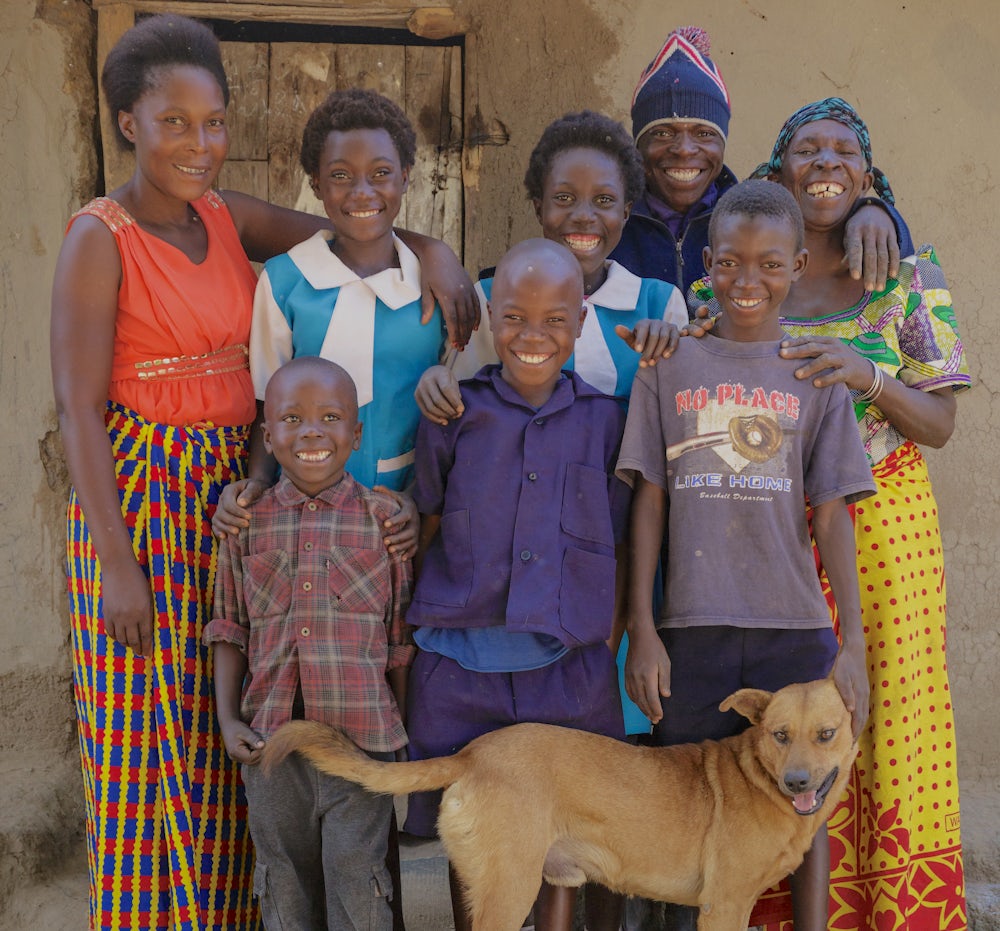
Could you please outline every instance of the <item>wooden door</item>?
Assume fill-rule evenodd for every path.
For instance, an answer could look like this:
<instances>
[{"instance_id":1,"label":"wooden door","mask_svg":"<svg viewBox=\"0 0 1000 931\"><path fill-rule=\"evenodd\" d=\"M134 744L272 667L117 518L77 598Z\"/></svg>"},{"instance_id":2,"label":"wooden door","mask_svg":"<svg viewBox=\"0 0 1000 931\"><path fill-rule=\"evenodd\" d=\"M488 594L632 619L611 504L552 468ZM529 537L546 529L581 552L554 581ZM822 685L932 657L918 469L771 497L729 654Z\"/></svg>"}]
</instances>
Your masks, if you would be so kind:
<instances>
[{"instance_id":1,"label":"wooden door","mask_svg":"<svg viewBox=\"0 0 1000 931\"><path fill-rule=\"evenodd\" d=\"M376 90L398 103L412 122L417 136L416 162L396 225L445 240L461 258L463 245L462 115L461 49L457 47L351 44L223 42L223 53L232 93L227 119L231 138L229 157L220 175L219 187L244 191L280 205L323 214L322 204L313 194L299 163L300 138L308 115L331 90L357 86Z\"/></svg>"}]
</instances>

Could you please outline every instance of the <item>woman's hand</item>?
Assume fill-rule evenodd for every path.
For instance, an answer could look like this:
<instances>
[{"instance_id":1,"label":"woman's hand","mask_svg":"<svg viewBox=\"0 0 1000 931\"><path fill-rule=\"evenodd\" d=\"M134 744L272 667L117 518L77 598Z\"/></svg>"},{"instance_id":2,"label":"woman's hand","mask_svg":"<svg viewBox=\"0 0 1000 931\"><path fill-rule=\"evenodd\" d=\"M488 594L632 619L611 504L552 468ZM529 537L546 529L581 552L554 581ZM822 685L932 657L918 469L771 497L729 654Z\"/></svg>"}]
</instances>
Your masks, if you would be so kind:
<instances>
[{"instance_id":1,"label":"woman's hand","mask_svg":"<svg viewBox=\"0 0 1000 931\"><path fill-rule=\"evenodd\" d=\"M421 267L422 309L421 323L426 325L432 319L435 303L441 307L450 342L453 347L460 349L466 345L472 332L478 326L480 312L472 281L449 246L440 240L411 231L396 229L396 233L418 258Z\"/></svg>"},{"instance_id":2,"label":"woman's hand","mask_svg":"<svg viewBox=\"0 0 1000 931\"><path fill-rule=\"evenodd\" d=\"M153 604L149 581L139 564L134 560L119 563L102 565L101 583L104 630L107 635L140 656L149 656L153 648Z\"/></svg>"},{"instance_id":3,"label":"woman's hand","mask_svg":"<svg viewBox=\"0 0 1000 931\"><path fill-rule=\"evenodd\" d=\"M644 319L637 322L634 328L630 329L620 324L615 327L615 333L632 349L640 354L639 367L653 367L659 359L669 358L676 349L679 338L679 332L676 326L663 320Z\"/></svg>"},{"instance_id":4,"label":"woman's hand","mask_svg":"<svg viewBox=\"0 0 1000 931\"><path fill-rule=\"evenodd\" d=\"M814 387L822 388L840 381L852 390L865 391L871 387L875 377L872 362L859 355L838 338L817 336L782 340L780 354L785 359L809 359L810 361L796 369L795 377L802 380L811 379Z\"/></svg>"},{"instance_id":5,"label":"woman's hand","mask_svg":"<svg viewBox=\"0 0 1000 931\"><path fill-rule=\"evenodd\" d=\"M845 255L844 260L854 280L863 280L867 291L877 292L885 290L887 279L898 277L900 257L898 235L895 224L887 210L875 204L866 204L846 221L844 239Z\"/></svg>"},{"instance_id":6,"label":"woman's hand","mask_svg":"<svg viewBox=\"0 0 1000 931\"><path fill-rule=\"evenodd\" d=\"M226 485L223 489L215 512L212 519L212 531L219 540L224 539L228 534L237 535L240 530L249 526L251 514L249 509L261 496L268 487L266 483L256 479L241 479Z\"/></svg>"},{"instance_id":7,"label":"woman's hand","mask_svg":"<svg viewBox=\"0 0 1000 931\"><path fill-rule=\"evenodd\" d=\"M423 373L414 392L414 396L421 413L431 421L440 425L446 425L449 421L459 417L465 412L458 381L451 370L441 364L429 368Z\"/></svg>"},{"instance_id":8,"label":"woman's hand","mask_svg":"<svg viewBox=\"0 0 1000 931\"><path fill-rule=\"evenodd\" d=\"M396 500L400 509L383 523L388 532L383 538L387 550L405 560L412 558L416 552L420 528L420 517L413 499L407 494L389 489L383 486L374 486L373 490L387 495Z\"/></svg>"}]
</instances>

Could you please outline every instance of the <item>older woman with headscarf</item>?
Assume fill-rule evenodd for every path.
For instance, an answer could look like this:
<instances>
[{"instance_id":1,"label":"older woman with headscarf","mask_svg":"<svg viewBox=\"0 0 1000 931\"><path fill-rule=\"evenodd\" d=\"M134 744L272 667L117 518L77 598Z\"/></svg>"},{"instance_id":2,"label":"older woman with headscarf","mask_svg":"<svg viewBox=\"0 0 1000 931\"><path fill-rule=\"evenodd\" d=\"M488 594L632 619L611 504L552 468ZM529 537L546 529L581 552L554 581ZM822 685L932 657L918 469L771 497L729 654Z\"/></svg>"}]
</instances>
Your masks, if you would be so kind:
<instances>
[{"instance_id":1,"label":"older woman with headscarf","mask_svg":"<svg viewBox=\"0 0 1000 931\"><path fill-rule=\"evenodd\" d=\"M902 931L933 928L949 931L966 927L954 726L945 659L945 583L937 510L920 444L938 448L948 441L955 426L956 394L971 384L947 286L932 246L926 245L901 262L898 276L879 292L868 291L842 267L845 217L872 191L891 204L893 194L886 178L873 164L868 129L855 110L841 98L829 98L801 108L783 125L769 161L754 173L782 183L797 199L805 220L808 266L783 303L783 326L791 337L781 352L786 357L806 360L796 375L820 387L841 380L852 390L858 422L879 492L856 506L856 538L873 707L846 799L830 819L831 878L830 927ZM781 912L778 895L758 908L755 921ZM695 285L694 294L705 301L711 296L706 280Z\"/></svg>"}]
</instances>

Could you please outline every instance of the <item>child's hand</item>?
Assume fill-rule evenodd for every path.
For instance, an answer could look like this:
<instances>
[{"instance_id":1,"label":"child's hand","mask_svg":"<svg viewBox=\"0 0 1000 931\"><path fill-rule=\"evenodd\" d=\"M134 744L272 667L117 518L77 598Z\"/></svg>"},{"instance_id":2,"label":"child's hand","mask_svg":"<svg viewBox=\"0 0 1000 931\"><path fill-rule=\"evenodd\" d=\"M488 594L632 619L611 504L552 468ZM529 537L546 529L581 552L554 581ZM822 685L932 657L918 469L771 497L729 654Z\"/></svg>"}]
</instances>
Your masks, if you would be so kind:
<instances>
[{"instance_id":1,"label":"child's hand","mask_svg":"<svg viewBox=\"0 0 1000 931\"><path fill-rule=\"evenodd\" d=\"M679 339L679 330L672 324L662 320L645 319L638 321L632 330L620 324L615 327L615 333L635 351L641 353L640 367L654 366L659 359L670 357L675 350Z\"/></svg>"},{"instance_id":2,"label":"child's hand","mask_svg":"<svg viewBox=\"0 0 1000 931\"><path fill-rule=\"evenodd\" d=\"M670 697L670 660L659 636L651 624L635 629L629 629L629 643L625 668L625 684L628 695L654 725L662 719L663 711L661 698Z\"/></svg>"},{"instance_id":3,"label":"child's hand","mask_svg":"<svg viewBox=\"0 0 1000 931\"><path fill-rule=\"evenodd\" d=\"M413 394L422 414L433 422L445 426L449 421L460 417L464 411L464 407L458 382L451 370L440 364L429 368L423 373Z\"/></svg>"},{"instance_id":4,"label":"child's hand","mask_svg":"<svg viewBox=\"0 0 1000 931\"><path fill-rule=\"evenodd\" d=\"M237 535L241 529L249 526L251 512L247 509L258 500L268 486L262 481L255 479L243 479L228 484L222 491L218 505L212 520L212 531L218 539L224 539L228 534Z\"/></svg>"},{"instance_id":5,"label":"child's hand","mask_svg":"<svg viewBox=\"0 0 1000 931\"><path fill-rule=\"evenodd\" d=\"M383 538L387 550L405 560L412 558L416 552L420 526L420 518L414 501L409 495L389 489L383 486L375 486L372 490L388 495L398 502L400 509L383 523L388 532Z\"/></svg>"},{"instance_id":6,"label":"child's hand","mask_svg":"<svg viewBox=\"0 0 1000 931\"><path fill-rule=\"evenodd\" d=\"M846 706L851 713L853 738L857 741L863 730L869 714L870 687L866 672L863 651L849 650L845 645L839 652L832 671L832 676Z\"/></svg>"},{"instance_id":7,"label":"child's hand","mask_svg":"<svg viewBox=\"0 0 1000 931\"><path fill-rule=\"evenodd\" d=\"M681 336L691 336L696 338L700 338L713 329L721 314L714 316L710 316L709 309L705 304L696 310L694 320L689 322L686 326L681 329Z\"/></svg>"},{"instance_id":8,"label":"child's hand","mask_svg":"<svg viewBox=\"0 0 1000 931\"><path fill-rule=\"evenodd\" d=\"M233 761L250 765L258 765L265 743L262 737L241 721L237 720L223 724L220 721L220 729L228 755Z\"/></svg>"}]
</instances>

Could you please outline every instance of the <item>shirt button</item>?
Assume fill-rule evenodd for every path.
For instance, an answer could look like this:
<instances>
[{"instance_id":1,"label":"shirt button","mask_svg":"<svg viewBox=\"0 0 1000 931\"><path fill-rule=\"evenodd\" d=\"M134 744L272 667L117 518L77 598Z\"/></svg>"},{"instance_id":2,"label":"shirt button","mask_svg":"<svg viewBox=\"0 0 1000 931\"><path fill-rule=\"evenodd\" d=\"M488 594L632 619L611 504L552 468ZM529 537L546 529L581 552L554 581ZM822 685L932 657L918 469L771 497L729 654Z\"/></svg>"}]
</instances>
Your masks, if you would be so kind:
<instances>
[{"instance_id":1,"label":"shirt button","mask_svg":"<svg viewBox=\"0 0 1000 931\"><path fill-rule=\"evenodd\" d=\"M314 511L317 510L317 505L314 501L310 501L307 506L307 507L310 511Z\"/></svg>"},{"instance_id":2,"label":"shirt button","mask_svg":"<svg viewBox=\"0 0 1000 931\"><path fill-rule=\"evenodd\" d=\"M311 591L312 587L312 586L311 582L305 581L302 586L304 591Z\"/></svg>"},{"instance_id":3,"label":"shirt button","mask_svg":"<svg viewBox=\"0 0 1000 931\"><path fill-rule=\"evenodd\" d=\"M308 637L310 633L310 628L308 627L302 627L300 632L303 637Z\"/></svg>"},{"instance_id":4,"label":"shirt button","mask_svg":"<svg viewBox=\"0 0 1000 931\"><path fill-rule=\"evenodd\" d=\"M313 544L310 542L306 542L304 545L304 550L309 551L313 550Z\"/></svg>"},{"instance_id":5,"label":"shirt button","mask_svg":"<svg viewBox=\"0 0 1000 931\"><path fill-rule=\"evenodd\" d=\"M521 551L520 556L521 560L526 562L530 560L532 555L530 550L525 549Z\"/></svg>"},{"instance_id":6,"label":"shirt button","mask_svg":"<svg viewBox=\"0 0 1000 931\"><path fill-rule=\"evenodd\" d=\"M528 479L533 482L537 480L538 476L536 472L533 471L528 473Z\"/></svg>"},{"instance_id":7,"label":"shirt button","mask_svg":"<svg viewBox=\"0 0 1000 931\"><path fill-rule=\"evenodd\" d=\"M542 426L545 422L545 418L539 418L534 421L536 425Z\"/></svg>"}]
</instances>

